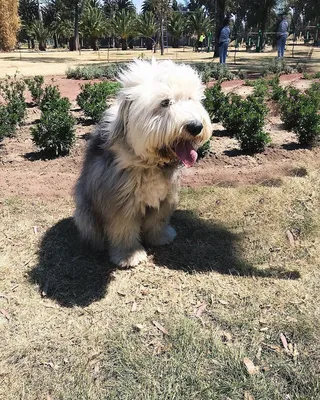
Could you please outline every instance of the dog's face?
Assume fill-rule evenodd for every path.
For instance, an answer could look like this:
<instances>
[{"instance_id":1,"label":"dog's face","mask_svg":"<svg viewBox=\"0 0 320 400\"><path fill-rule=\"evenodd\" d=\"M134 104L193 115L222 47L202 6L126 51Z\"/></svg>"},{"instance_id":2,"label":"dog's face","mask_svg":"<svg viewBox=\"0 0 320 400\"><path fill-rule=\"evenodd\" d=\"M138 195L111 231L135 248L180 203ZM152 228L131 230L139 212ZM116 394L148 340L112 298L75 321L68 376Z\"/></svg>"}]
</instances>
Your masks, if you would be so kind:
<instances>
[{"instance_id":1,"label":"dog's face","mask_svg":"<svg viewBox=\"0 0 320 400\"><path fill-rule=\"evenodd\" d=\"M136 155L147 161L162 163L169 163L181 161L188 167L192 166L197 158L197 148L207 141L211 137L212 131L210 119L201 102L203 95L203 86L197 73L189 66L176 64L171 61L154 62L138 61L131 64L128 70L123 72L119 79L123 87L118 99L118 118L122 119L122 123L126 141L132 148Z\"/></svg>"}]
</instances>

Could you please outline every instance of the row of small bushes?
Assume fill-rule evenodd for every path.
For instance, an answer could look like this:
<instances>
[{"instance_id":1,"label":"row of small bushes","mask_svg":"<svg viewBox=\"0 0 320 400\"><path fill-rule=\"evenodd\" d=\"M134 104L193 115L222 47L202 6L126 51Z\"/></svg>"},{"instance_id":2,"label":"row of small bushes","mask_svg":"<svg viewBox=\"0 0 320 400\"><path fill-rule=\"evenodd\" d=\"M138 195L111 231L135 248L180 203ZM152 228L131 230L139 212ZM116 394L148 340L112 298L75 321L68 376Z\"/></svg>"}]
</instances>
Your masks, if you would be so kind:
<instances>
[{"instance_id":1,"label":"row of small bushes","mask_svg":"<svg viewBox=\"0 0 320 400\"><path fill-rule=\"evenodd\" d=\"M67 78L72 79L82 79L86 80L99 79L114 79L118 76L119 71L125 69L128 63L122 62L117 63L110 63L106 65L92 65L80 66L73 68L69 68L66 73ZM201 76L204 83L214 80L220 81L225 80L232 80L236 78L243 79L245 78L246 73L241 70L237 72L231 72L225 64L220 64L216 62L197 62L189 61L191 62L184 61L179 63L188 64L198 71ZM270 74L275 74L279 75L284 74L290 74L296 72L305 73L306 68L305 64L298 63L294 66L289 66L284 59L274 58L262 68L262 73L264 76Z\"/></svg>"},{"instance_id":2,"label":"row of small bushes","mask_svg":"<svg viewBox=\"0 0 320 400\"><path fill-rule=\"evenodd\" d=\"M266 99L278 102L280 110L280 115L286 129L296 133L299 144L313 146L318 142L320 135L320 82L313 83L310 88L303 93L297 89L290 87L286 89L282 88L279 83L279 75L269 80L263 79L258 79L252 82L246 82L246 84L254 87L253 94L244 99L235 94L225 95L221 89L221 84L219 83L210 88L206 89L204 104L212 120L220 121L230 136L236 138L239 142L241 148L244 152L253 154L264 150L266 145L271 141L270 136L264 131L265 119L268 109L265 103Z\"/></svg>"},{"instance_id":3,"label":"row of small bushes","mask_svg":"<svg viewBox=\"0 0 320 400\"><path fill-rule=\"evenodd\" d=\"M68 99L61 96L59 89L55 86L49 85L44 87L44 79L41 75L24 80L12 79L8 78L0 85L0 94L6 103L0 105L0 139L14 134L18 126L23 124L27 105L25 100L24 93L27 85L34 103L39 106L41 113L40 119L31 130L32 140L39 149L49 157L54 157L60 155L67 154L70 150L75 140L75 118L71 115L70 110L71 105ZM109 100L114 97L119 89L120 85L115 82L103 82L99 83L81 85L81 91L77 98L78 104L84 112L85 116L89 118L94 122L98 122L102 115L109 105Z\"/></svg>"},{"instance_id":4,"label":"row of small bushes","mask_svg":"<svg viewBox=\"0 0 320 400\"><path fill-rule=\"evenodd\" d=\"M82 79L86 80L99 79L115 79L120 71L124 69L129 63L112 63L102 66L92 65L88 65L80 67L73 68L69 68L66 73L67 78L72 79ZM211 80L232 80L237 76L231 72L226 65L221 64L212 62L184 62L184 64L188 64L192 66L201 75L203 82L207 82Z\"/></svg>"}]
</instances>

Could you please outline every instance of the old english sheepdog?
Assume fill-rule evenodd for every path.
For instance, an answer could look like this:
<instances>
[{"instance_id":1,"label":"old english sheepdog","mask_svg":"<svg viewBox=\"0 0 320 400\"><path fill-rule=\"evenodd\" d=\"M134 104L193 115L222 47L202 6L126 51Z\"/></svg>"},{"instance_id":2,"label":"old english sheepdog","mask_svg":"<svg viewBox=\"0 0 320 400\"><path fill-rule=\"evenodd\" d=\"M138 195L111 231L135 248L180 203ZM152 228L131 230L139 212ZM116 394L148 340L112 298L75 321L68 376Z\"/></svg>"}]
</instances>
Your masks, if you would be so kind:
<instances>
[{"instance_id":1,"label":"old english sheepdog","mask_svg":"<svg viewBox=\"0 0 320 400\"><path fill-rule=\"evenodd\" d=\"M114 105L107 110L89 142L82 171L75 190L76 207L75 222L83 239L102 249L106 243L109 247L109 254L112 262L123 267L134 266L146 260L147 256L142 243L153 245L167 245L175 239L176 232L169 224L170 217L177 206L179 183L179 167L182 163L187 167L193 166L197 159L197 148L210 138L212 131L210 119L201 102L203 95L203 88L199 76L190 66L176 64L172 61L152 62L137 60L129 65L128 69L122 72L119 77L122 87Z\"/></svg>"}]
</instances>

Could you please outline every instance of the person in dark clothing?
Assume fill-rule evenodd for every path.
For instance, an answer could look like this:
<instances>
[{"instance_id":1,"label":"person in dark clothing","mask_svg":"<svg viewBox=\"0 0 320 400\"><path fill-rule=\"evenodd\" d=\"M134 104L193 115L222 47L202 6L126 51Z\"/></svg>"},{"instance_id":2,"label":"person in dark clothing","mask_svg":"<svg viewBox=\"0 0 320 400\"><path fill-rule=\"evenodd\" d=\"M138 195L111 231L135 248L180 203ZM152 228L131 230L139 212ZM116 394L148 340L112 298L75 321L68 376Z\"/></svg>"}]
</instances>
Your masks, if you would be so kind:
<instances>
[{"instance_id":1,"label":"person in dark clothing","mask_svg":"<svg viewBox=\"0 0 320 400\"><path fill-rule=\"evenodd\" d=\"M228 47L230 40L230 28L229 26L230 22L230 18L226 17L223 22L223 26L220 31L219 38L219 52L220 62L221 64L225 64L227 55Z\"/></svg>"},{"instance_id":2,"label":"person in dark clothing","mask_svg":"<svg viewBox=\"0 0 320 400\"><path fill-rule=\"evenodd\" d=\"M282 16L282 20L279 25L277 31L277 42L278 56L279 58L283 58L284 56L284 52L285 48L286 40L288 36L288 24L287 17L285 14Z\"/></svg>"}]
</instances>

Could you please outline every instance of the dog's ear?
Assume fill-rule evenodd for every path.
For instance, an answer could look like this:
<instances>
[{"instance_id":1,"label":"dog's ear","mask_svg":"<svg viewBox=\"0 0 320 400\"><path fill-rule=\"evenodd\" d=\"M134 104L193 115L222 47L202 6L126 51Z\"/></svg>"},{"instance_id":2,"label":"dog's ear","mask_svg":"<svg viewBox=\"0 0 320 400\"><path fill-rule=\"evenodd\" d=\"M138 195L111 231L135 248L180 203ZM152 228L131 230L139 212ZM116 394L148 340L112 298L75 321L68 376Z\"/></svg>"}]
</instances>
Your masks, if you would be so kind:
<instances>
[{"instance_id":1,"label":"dog's ear","mask_svg":"<svg viewBox=\"0 0 320 400\"><path fill-rule=\"evenodd\" d=\"M124 98L120 100L118 104L119 104L115 120L113 122L110 127L109 138L109 143L113 143L117 140L126 138L127 132L127 128L128 118L130 107L132 103L132 101L128 100Z\"/></svg>"}]
</instances>

